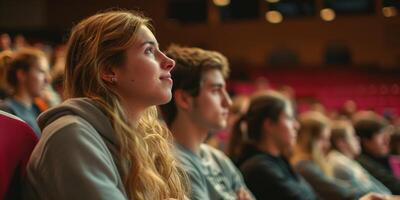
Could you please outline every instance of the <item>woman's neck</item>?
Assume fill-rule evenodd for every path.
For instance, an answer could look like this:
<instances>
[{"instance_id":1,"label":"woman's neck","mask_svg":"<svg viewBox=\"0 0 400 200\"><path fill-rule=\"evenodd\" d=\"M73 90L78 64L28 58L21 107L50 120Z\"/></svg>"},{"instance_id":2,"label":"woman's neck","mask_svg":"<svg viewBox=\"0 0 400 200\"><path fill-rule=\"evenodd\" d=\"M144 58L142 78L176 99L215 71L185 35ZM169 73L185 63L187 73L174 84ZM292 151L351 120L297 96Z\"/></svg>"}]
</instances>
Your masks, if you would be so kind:
<instances>
[{"instance_id":1,"label":"woman's neck","mask_svg":"<svg viewBox=\"0 0 400 200\"><path fill-rule=\"evenodd\" d=\"M121 105L126 116L126 119L130 124L135 125L139 120L141 115L145 110L146 108L141 107L143 106L135 105L131 104L133 103L128 103L122 100Z\"/></svg>"},{"instance_id":2,"label":"woman's neck","mask_svg":"<svg viewBox=\"0 0 400 200\"><path fill-rule=\"evenodd\" d=\"M279 147L275 143L270 140L268 140L264 139L263 142L261 142L256 145L258 149L273 156L281 156L282 153Z\"/></svg>"}]
</instances>

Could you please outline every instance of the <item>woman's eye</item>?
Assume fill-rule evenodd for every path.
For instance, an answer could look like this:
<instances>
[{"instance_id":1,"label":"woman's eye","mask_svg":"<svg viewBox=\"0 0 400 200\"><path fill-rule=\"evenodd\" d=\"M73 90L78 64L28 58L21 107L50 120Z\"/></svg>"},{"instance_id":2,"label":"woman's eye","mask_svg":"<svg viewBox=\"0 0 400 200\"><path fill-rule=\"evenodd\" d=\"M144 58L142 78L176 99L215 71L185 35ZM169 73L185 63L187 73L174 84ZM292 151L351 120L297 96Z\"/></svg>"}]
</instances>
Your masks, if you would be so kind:
<instances>
[{"instance_id":1,"label":"woman's eye","mask_svg":"<svg viewBox=\"0 0 400 200\"><path fill-rule=\"evenodd\" d=\"M154 54L154 48L150 47L148 48L146 48L145 51L146 54Z\"/></svg>"}]
</instances>

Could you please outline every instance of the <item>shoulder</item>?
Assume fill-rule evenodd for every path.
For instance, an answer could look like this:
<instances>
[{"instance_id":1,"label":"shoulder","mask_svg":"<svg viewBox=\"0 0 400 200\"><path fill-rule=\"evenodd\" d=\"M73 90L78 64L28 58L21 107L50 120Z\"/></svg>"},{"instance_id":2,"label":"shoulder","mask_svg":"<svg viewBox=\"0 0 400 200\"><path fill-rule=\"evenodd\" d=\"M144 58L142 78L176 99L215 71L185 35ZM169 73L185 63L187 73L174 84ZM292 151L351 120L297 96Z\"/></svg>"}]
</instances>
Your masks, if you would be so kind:
<instances>
[{"instance_id":1,"label":"shoulder","mask_svg":"<svg viewBox=\"0 0 400 200\"><path fill-rule=\"evenodd\" d=\"M100 135L94 127L88 122L82 118L76 115L66 115L61 117L49 124L43 129L43 134L40 143L46 144L48 146L53 145L58 148L62 148L63 147L67 148L71 148L75 145L85 145L94 146L94 144L99 143L100 146L106 146L103 140Z\"/></svg>"},{"instance_id":2,"label":"shoulder","mask_svg":"<svg viewBox=\"0 0 400 200\"><path fill-rule=\"evenodd\" d=\"M201 144L200 147L200 151L204 154L211 156L213 156L215 158L223 160L229 160L229 158L221 151L207 144Z\"/></svg>"},{"instance_id":3,"label":"shoulder","mask_svg":"<svg viewBox=\"0 0 400 200\"><path fill-rule=\"evenodd\" d=\"M261 154L257 154L259 155L255 155L250 158L242 164L241 169L256 168L265 168L269 170L273 170L275 168L269 168L277 165L277 164L274 160L265 155Z\"/></svg>"},{"instance_id":4,"label":"shoulder","mask_svg":"<svg viewBox=\"0 0 400 200\"><path fill-rule=\"evenodd\" d=\"M284 169L275 161L271 158L266 155L260 154L259 154L250 158L241 165L240 169L244 176L248 177L253 176L259 176L271 178L280 178L285 179Z\"/></svg>"},{"instance_id":5,"label":"shoulder","mask_svg":"<svg viewBox=\"0 0 400 200\"><path fill-rule=\"evenodd\" d=\"M360 166L362 166L367 169L370 170L378 169L382 168L381 164L377 162L368 156L369 155L362 154L358 156L356 160L358 160L356 161L362 165Z\"/></svg>"},{"instance_id":6,"label":"shoulder","mask_svg":"<svg viewBox=\"0 0 400 200\"><path fill-rule=\"evenodd\" d=\"M314 176L324 176L323 173L319 167L312 161L311 161L305 160L307 161L301 161L299 162L295 165L295 169L301 174L307 176L307 175Z\"/></svg>"},{"instance_id":7,"label":"shoulder","mask_svg":"<svg viewBox=\"0 0 400 200\"><path fill-rule=\"evenodd\" d=\"M0 110L5 111L7 113L15 114L15 112L11 105L10 99L5 99L7 100L0 101Z\"/></svg>"},{"instance_id":8,"label":"shoulder","mask_svg":"<svg viewBox=\"0 0 400 200\"><path fill-rule=\"evenodd\" d=\"M44 127L42 136L32 156L36 158L38 162L43 158L56 158L58 154L66 156L71 154L72 155L83 157L87 154L91 154L103 151L108 153L107 147L100 135L93 126L92 126L85 120L78 116L74 115L65 115L52 122L45 127ZM54 156L44 156L44 154L50 154Z\"/></svg>"}]
</instances>

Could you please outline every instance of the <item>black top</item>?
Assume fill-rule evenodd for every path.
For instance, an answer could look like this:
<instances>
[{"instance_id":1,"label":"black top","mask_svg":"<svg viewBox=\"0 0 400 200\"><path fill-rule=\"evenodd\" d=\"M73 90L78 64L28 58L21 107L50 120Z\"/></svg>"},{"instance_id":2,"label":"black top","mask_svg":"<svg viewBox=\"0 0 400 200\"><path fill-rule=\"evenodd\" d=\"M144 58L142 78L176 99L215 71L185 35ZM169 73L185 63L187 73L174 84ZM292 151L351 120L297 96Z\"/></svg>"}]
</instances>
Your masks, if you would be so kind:
<instances>
[{"instance_id":1,"label":"black top","mask_svg":"<svg viewBox=\"0 0 400 200\"><path fill-rule=\"evenodd\" d=\"M281 156L277 157L260 151L253 146L247 145L243 150L242 154L237 161L242 161L240 168L247 186L258 200L274 199L285 200L310 200L317 199L316 194L310 186L300 175L296 173L285 158Z\"/></svg>"},{"instance_id":2,"label":"black top","mask_svg":"<svg viewBox=\"0 0 400 200\"><path fill-rule=\"evenodd\" d=\"M389 157L375 157L365 152L363 152L357 159L358 162L373 176L386 186L392 193L396 195L400 195L400 179L396 178L393 174L388 163L389 163Z\"/></svg>"}]
</instances>

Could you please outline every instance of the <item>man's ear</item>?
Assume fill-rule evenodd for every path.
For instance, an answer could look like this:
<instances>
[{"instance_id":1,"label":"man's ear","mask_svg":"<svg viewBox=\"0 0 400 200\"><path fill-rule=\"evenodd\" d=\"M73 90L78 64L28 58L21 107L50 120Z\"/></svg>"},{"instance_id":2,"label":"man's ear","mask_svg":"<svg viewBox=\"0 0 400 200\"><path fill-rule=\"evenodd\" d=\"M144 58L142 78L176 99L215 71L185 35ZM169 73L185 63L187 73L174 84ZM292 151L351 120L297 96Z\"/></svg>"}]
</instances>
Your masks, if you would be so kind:
<instances>
[{"instance_id":1,"label":"man's ear","mask_svg":"<svg viewBox=\"0 0 400 200\"><path fill-rule=\"evenodd\" d=\"M191 106L192 108L193 102L193 97L191 95L184 91L180 89L176 89L178 90L174 91L174 98L176 106L179 108L186 110L190 109Z\"/></svg>"}]
</instances>

